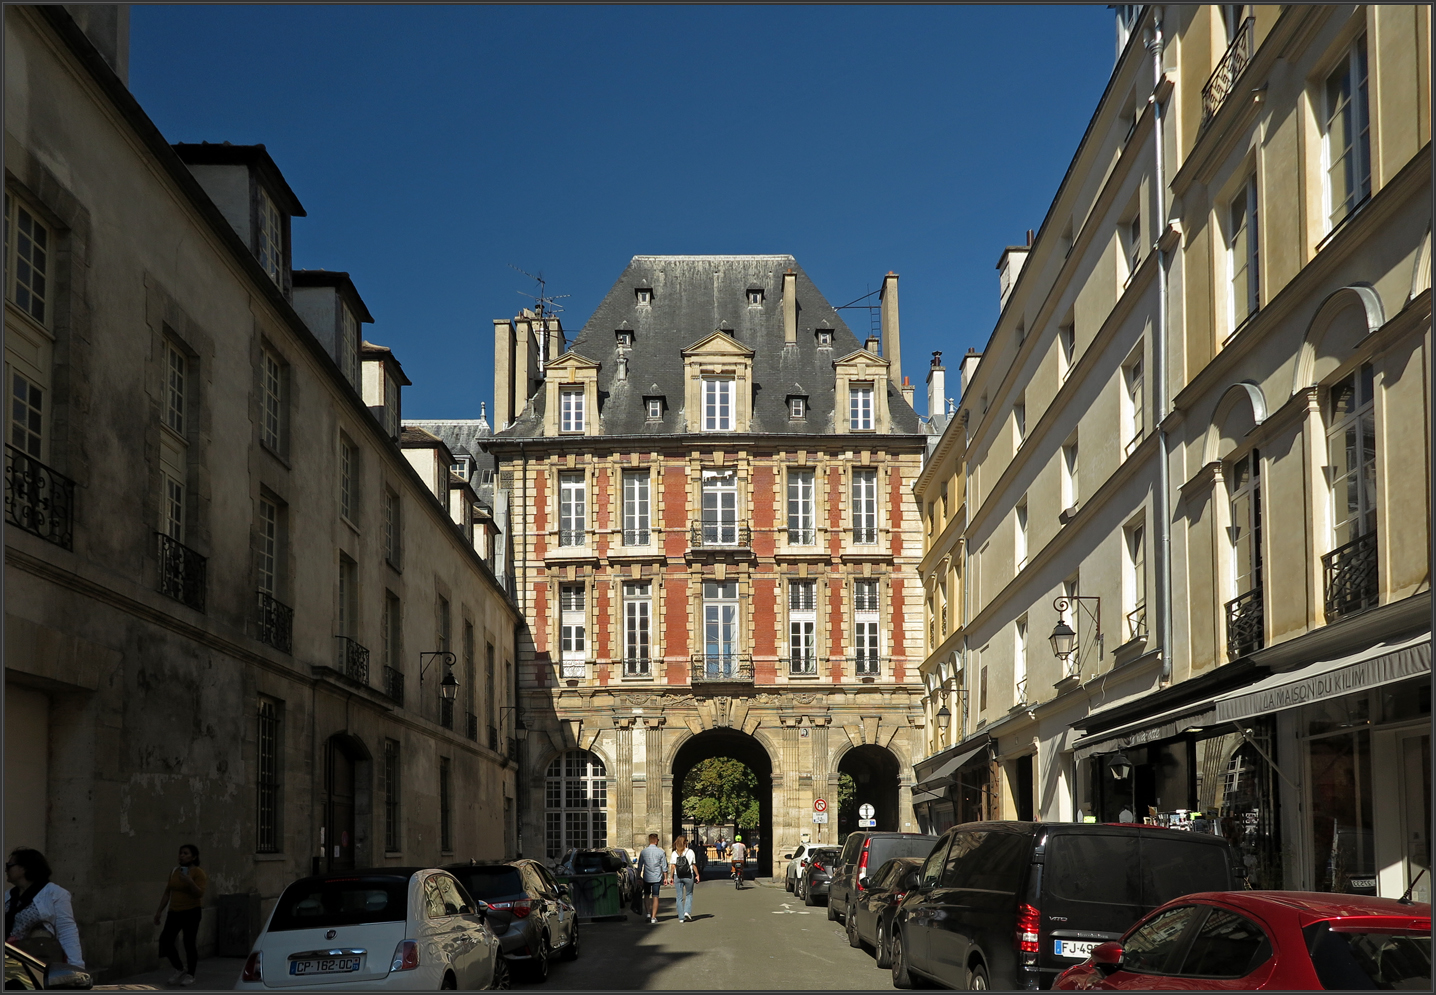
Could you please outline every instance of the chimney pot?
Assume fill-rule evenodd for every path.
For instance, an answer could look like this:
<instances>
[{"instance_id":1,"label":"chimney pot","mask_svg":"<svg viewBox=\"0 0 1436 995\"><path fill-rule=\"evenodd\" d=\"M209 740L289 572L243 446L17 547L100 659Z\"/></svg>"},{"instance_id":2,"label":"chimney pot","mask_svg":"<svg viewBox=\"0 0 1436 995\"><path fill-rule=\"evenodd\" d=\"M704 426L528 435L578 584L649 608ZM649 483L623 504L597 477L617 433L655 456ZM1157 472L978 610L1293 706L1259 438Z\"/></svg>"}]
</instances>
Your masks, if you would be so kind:
<instances>
[{"instance_id":1,"label":"chimney pot","mask_svg":"<svg viewBox=\"0 0 1436 995\"><path fill-rule=\"evenodd\" d=\"M889 377L894 386L901 386L902 380L898 294L898 274L890 270L884 278L880 294L882 339L885 345L885 351L889 364Z\"/></svg>"}]
</instances>

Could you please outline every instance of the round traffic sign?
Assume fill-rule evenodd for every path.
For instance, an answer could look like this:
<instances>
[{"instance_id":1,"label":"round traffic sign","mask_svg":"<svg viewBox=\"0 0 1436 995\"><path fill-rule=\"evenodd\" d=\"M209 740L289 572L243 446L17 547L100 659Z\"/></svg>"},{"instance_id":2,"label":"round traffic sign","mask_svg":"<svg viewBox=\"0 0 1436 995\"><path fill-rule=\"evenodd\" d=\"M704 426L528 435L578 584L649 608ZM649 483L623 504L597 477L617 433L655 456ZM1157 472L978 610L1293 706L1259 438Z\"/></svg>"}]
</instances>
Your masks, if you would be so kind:
<instances>
[{"instance_id":1,"label":"round traffic sign","mask_svg":"<svg viewBox=\"0 0 1436 995\"><path fill-rule=\"evenodd\" d=\"M822 798L817 798L814 803L814 812L826 812L827 808L827 804L826 800Z\"/></svg>"},{"instance_id":2,"label":"round traffic sign","mask_svg":"<svg viewBox=\"0 0 1436 995\"><path fill-rule=\"evenodd\" d=\"M873 818L875 811L874 807L871 804L865 803L859 807L859 816L864 819L869 819Z\"/></svg>"}]
</instances>

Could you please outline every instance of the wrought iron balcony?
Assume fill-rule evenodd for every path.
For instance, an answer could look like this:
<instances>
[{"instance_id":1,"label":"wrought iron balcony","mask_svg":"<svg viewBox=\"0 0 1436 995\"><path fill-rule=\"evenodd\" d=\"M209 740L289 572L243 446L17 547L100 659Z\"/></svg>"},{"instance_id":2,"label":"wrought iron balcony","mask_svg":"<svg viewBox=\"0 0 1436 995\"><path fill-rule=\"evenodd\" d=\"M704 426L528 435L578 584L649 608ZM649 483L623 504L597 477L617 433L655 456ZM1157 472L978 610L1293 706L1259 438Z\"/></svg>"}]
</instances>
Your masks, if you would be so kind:
<instances>
[{"instance_id":1,"label":"wrought iron balcony","mask_svg":"<svg viewBox=\"0 0 1436 995\"><path fill-rule=\"evenodd\" d=\"M74 496L74 482L15 447L7 445L5 468L5 502L6 520L16 526L68 550L72 548Z\"/></svg>"},{"instance_id":2,"label":"wrought iron balcony","mask_svg":"<svg viewBox=\"0 0 1436 995\"><path fill-rule=\"evenodd\" d=\"M806 546L815 545L817 541L816 536L816 530L812 528L788 528L788 544Z\"/></svg>"},{"instance_id":3,"label":"wrought iron balcony","mask_svg":"<svg viewBox=\"0 0 1436 995\"><path fill-rule=\"evenodd\" d=\"M1127 640L1145 639L1148 633L1147 628L1147 619L1146 604L1138 606L1126 614Z\"/></svg>"},{"instance_id":4,"label":"wrought iron balcony","mask_svg":"<svg viewBox=\"0 0 1436 995\"><path fill-rule=\"evenodd\" d=\"M292 653L292 624L294 612L292 608L282 603L266 592L258 591L258 636L261 641L285 653Z\"/></svg>"},{"instance_id":5,"label":"wrought iron balcony","mask_svg":"<svg viewBox=\"0 0 1436 995\"><path fill-rule=\"evenodd\" d=\"M401 707L404 703L404 674L392 667L386 665L383 669L384 693Z\"/></svg>"},{"instance_id":6,"label":"wrought iron balcony","mask_svg":"<svg viewBox=\"0 0 1436 995\"><path fill-rule=\"evenodd\" d=\"M561 529L559 532L559 547L580 547L586 545L586 530L580 529Z\"/></svg>"},{"instance_id":7,"label":"wrought iron balcony","mask_svg":"<svg viewBox=\"0 0 1436 995\"><path fill-rule=\"evenodd\" d=\"M336 659L337 669L348 677L362 684L368 684L369 662L369 650L349 637L336 636L337 644Z\"/></svg>"},{"instance_id":8,"label":"wrought iron balcony","mask_svg":"<svg viewBox=\"0 0 1436 995\"><path fill-rule=\"evenodd\" d=\"M651 661L648 655L636 657L624 657L623 662L623 676L629 678L637 678L650 677L652 673L651 668Z\"/></svg>"},{"instance_id":9,"label":"wrought iron balcony","mask_svg":"<svg viewBox=\"0 0 1436 995\"><path fill-rule=\"evenodd\" d=\"M478 742L479 738L479 719L477 715L469 711L466 715L466 737L472 741Z\"/></svg>"},{"instance_id":10,"label":"wrought iron balcony","mask_svg":"<svg viewBox=\"0 0 1436 995\"><path fill-rule=\"evenodd\" d=\"M884 658L873 654L859 654L846 658L852 673L857 678L876 678L882 675Z\"/></svg>"},{"instance_id":11,"label":"wrought iron balcony","mask_svg":"<svg viewBox=\"0 0 1436 995\"><path fill-rule=\"evenodd\" d=\"M491 750L497 752L499 748L499 738L498 729L491 725L488 728L488 745Z\"/></svg>"},{"instance_id":12,"label":"wrought iron balcony","mask_svg":"<svg viewBox=\"0 0 1436 995\"><path fill-rule=\"evenodd\" d=\"M650 544L652 539L652 532L648 529L624 529L622 536L622 542L623 546L646 546Z\"/></svg>"},{"instance_id":13,"label":"wrought iron balcony","mask_svg":"<svg viewBox=\"0 0 1436 995\"><path fill-rule=\"evenodd\" d=\"M1243 22L1203 90L1203 128L1208 124L1234 89L1236 83L1251 60L1254 50L1254 18L1250 17Z\"/></svg>"},{"instance_id":14,"label":"wrought iron balcony","mask_svg":"<svg viewBox=\"0 0 1436 995\"><path fill-rule=\"evenodd\" d=\"M1327 621L1376 607L1379 599L1379 587L1377 549L1377 535L1374 530L1339 547L1323 557L1325 580L1325 614Z\"/></svg>"},{"instance_id":15,"label":"wrought iron balcony","mask_svg":"<svg viewBox=\"0 0 1436 995\"><path fill-rule=\"evenodd\" d=\"M696 654L692 659L692 683L696 685L701 684L752 684L754 680L751 658L745 654L722 653Z\"/></svg>"},{"instance_id":16,"label":"wrought iron balcony","mask_svg":"<svg viewBox=\"0 0 1436 995\"><path fill-rule=\"evenodd\" d=\"M806 677L818 676L818 664L816 655L812 653L789 653L789 676Z\"/></svg>"},{"instance_id":17,"label":"wrought iron balcony","mask_svg":"<svg viewBox=\"0 0 1436 995\"><path fill-rule=\"evenodd\" d=\"M857 545L870 545L877 544L878 540L878 529L875 527L854 527L852 531L853 537L853 543Z\"/></svg>"},{"instance_id":18,"label":"wrought iron balcony","mask_svg":"<svg viewBox=\"0 0 1436 995\"><path fill-rule=\"evenodd\" d=\"M692 548L731 548L746 549L751 548L751 527L746 524L720 524L705 523L692 525L689 533Z\"/></svg>"},{"instance_id":19,"label":"wrought iron balcony","mask_svg":"<svg viewBox=\"0 0 1436 995\"><path fill-rule=\"evenodd\" d=\"M157 533L159 541L160 593L175 599L201 613L205 612L207 559L164 533Z\"/></svg>"},{"instance_id":20,"label":"wrought iron balcony","mask_svg":"<svg viewBox=\"0 0 1436 995\"><path fill-rule=\"evenodd\" d=\"M1227 641L1228 653L1231 658L1241 657L1260 649L1264 644L1264 611L1261 587L1256 588L1226 603Z\"/></svg>"}]
</instances>

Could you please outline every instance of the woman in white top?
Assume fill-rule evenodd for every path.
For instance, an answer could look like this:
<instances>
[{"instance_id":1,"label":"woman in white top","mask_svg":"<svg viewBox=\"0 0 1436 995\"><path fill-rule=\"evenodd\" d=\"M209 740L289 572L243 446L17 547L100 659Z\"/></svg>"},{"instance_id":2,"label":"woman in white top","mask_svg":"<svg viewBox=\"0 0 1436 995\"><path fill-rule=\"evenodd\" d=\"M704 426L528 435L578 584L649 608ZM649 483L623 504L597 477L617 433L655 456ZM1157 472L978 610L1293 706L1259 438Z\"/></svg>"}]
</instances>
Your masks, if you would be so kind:
<instances>
[{"instance_id":1,"label":"woman in white top","mask_svg":"<svg viewBox=\"0 0 1436 995\"><path fill-rule=\"evenodd\" d=\"M680 923L693 921L691 913L693 891L697 878L698 871L695 851L688 847L686 835L678 835L674 841L674 847L669 856L671 875L675 883L677 916Z\"/></svg>"},{"instance_id":2,"label":"woman in white top","mask_svg":"<svg viewBox=\"0 0 1436 995\"><path fill-rule=\"evenodd\" d=\"M84 966L79 936L73 913L70 893L51 881L51 869L41 852L28 848L19 848L12 852L6 863L6 876L12 887L5 897L6 938L46 960L55 960L55 945L62 951L64 961L77 967ZM45 932L32 934L38 928Z\"/></svg>"}]
</instances>

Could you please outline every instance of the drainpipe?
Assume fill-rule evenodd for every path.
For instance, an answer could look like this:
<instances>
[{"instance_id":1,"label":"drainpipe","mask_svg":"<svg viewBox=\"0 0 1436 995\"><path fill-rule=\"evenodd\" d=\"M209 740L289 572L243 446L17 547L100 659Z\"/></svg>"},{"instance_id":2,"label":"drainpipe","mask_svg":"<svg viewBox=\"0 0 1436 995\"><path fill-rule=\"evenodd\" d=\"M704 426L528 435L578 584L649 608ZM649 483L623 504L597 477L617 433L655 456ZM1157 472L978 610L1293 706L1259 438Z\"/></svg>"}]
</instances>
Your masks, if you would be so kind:
<instances>
[{"instance_id":1,"label":"drainpipe","mask_svg":"<svg viewBox=\"0 0 1436 995\"><path fill-rule=\"evenodd\" d=\"M1169 260L1167 253L1161 246L1167 210L1164 159L1164 108L1157 95L1163 79L1162 55L1164 44L1161 20L1163 9L1155 6L1146 48L1151 53L1154 75L1154 90L1150 99L1153 106L1155 155L1154 178L1157 206L1155 246L1159 257L1158 301L1153 343L1153 365L1158 373L1154 387L1154 404L1159 440L1159 456L1156 523L1158 542L1157 550L1158 622L1161 655L1161 685L1169 685L1172 679L1172 605L1171 582L1170 474L1167 431L1163 428L1168 410L1167 325Z\"/></svg>"}]
</instances>

